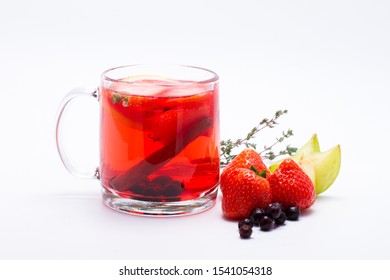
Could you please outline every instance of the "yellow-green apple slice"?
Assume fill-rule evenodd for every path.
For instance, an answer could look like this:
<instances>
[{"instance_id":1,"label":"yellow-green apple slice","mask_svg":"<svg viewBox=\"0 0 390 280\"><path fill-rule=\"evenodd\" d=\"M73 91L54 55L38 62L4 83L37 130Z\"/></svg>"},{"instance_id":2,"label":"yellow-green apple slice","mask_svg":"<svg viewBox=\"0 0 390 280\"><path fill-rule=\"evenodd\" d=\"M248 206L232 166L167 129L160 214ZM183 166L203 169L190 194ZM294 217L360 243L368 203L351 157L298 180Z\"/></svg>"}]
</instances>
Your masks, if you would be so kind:
<instances>
[{"instance_id":1,"label":"yellow-green apple slice","mask_svg":"<svg viewBox=\"0 0 390 280\"><path fill-rule=\"evenodd\" d=\"M309 155L320 152L320 147L317 135L315 134L314 133L310 140L297 151L292 157L296 162L300 161L308 155ZM284 159L282 159L273 163L269 166L269 170L273 173L276 169ZM310 174L307 175L312 178ZM313 180L314 183L314 177L312 180Z\"/></svg>"},{"instance_id":2,"label":"yellow-green apple slice","mask_svg":"<svg viewBox=\"0 0 390 280\"><path fill-rule=\"evenodd\" d=\"M316 153L308 156L302 160L302 165L310 165L314 167L315 181L314 183L317 195L323 192L329 188L333 184L339 173L341 162L341 150L340 145L336 145L336 146L324 152Z\"/></svg>"}]
</instances>

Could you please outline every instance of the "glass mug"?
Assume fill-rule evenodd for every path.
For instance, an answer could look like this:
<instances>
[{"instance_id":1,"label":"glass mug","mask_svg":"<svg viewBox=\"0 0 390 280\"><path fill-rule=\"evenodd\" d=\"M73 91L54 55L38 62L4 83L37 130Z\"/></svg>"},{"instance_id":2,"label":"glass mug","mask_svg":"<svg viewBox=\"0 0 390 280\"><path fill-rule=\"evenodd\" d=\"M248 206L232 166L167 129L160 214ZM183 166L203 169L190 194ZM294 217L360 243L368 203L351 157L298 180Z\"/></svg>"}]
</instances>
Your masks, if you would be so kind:
<instances>
[{"instance_id":1,"label":"glass mug","mask_svg":"<svg viewBox=\"0 0 390 280\"><path fill-rule=\"evenodd\" d=\"M218 77L216 73L199 67L176 65L128 65L107 70L102 74L99 88L92 91L74 89L67 94L60 105L57 121L56 134L57 148L62 161L70 173L82 178L95 178L100 180L104 204L113 209L123 212L142 215L184 215L202 212L212 207L215 203L219 181L220 166ZM77 169L68 158L61 140L61 122L68 105L75 97L90 96L96 98L100 104L100 164L96 171L87 172Z\"/></svg>"}]
</instances>

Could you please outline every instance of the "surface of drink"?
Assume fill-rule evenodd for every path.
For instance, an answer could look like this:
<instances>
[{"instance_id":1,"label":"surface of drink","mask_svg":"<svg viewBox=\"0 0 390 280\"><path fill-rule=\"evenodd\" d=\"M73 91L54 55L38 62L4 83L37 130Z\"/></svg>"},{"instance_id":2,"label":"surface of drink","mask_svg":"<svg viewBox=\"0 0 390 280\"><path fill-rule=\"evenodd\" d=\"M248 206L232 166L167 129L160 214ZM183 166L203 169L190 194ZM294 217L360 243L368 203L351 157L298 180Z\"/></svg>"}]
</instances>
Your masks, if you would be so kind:
<instances>
[{"instance_id":1,"label":"surface of drink","mask_svg":"<svg viewBox=\"0 0 390 280\"><path fill-rule=\"evenodd\" d=\"M159 77L136 76L124 79L119 82L102 84L100 89L101 113L101 150L100 175L102 185L105 189L122 197L148 201L175 201L196 199L215 190L219 179L219 134L218 89L216 84L207 84L184 81L171 80Z\"/></svg>"}]
</instances>

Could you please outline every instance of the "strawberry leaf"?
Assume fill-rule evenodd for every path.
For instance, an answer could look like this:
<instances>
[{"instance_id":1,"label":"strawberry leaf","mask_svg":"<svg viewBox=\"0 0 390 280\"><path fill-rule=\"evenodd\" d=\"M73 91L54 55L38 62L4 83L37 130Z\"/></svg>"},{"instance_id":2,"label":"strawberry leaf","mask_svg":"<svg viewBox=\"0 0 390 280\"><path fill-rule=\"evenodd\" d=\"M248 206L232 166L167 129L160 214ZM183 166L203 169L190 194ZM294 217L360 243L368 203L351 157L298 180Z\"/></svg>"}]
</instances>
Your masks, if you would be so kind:
<instances>
[{"instance_id":1,"label":"strawberry leaf","mask_svg":"<svg viewBox=\"0 0 390 280\"><path fill-rule=\"evenodd\" d=\"M251 170L257 174L255 175L257 175L263 178L266 178L266 170L261 171L261 172L256 169L255 166L251 165L250 170Z\"/></svg>"}]
</instances>

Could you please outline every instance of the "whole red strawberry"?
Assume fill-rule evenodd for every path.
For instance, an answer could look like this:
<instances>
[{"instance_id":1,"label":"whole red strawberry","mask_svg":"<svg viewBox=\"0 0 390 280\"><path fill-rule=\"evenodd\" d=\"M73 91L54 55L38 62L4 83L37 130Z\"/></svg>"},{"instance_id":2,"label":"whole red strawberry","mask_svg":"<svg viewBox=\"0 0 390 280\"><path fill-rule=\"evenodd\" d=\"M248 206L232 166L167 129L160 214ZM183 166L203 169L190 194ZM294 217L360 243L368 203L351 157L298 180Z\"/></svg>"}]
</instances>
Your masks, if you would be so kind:
<instances>
[{"instance_id":1,"label":"whole red strawberry","mask_svg":"<svg viewBox=\"0 0 390 280\"><path fill-rule=\"evenodd\" d=\"M311 180L305 172L300 168L298 164L291 159L285 159L268 179L272 191L273 201L281 203L286 208L294 205L299 207L301 210L306 209L312 206L315 200L316 194L314 186Z\"/></svg>"},{"instance_id":2,"label":"whole red strawberry","mask_svg":"<svg viewBox=\"0 0 390 280\"><path fill-rule=\"evenodd\" d=\"M249 217L251 211L256 208L265 208L272 200L272 196L269 182L264 178L258 175L252 170L244 168L232 168L229 172L221 184L223 196L222 199L222 210L225 217L232 219L240 219Z\"/></svg>"},{"instance_id":3,"label":"whole red strawberry","mask_svg":"<svg viewBox=\"0 0 390 280\"><path fill-rule=\"evenodd\" d=\"M223 191L224 183L227 177L231 177L228 174L233 170L237 168L242 168L251 169L255 168L258 172L262 172L265 170L266 174L266 178L268 178L271 174L269 170L263 162L261 157L260 156L255 150L251 149L245 149L234 158L225 168L221 175L221 182L220 187L221 191Z\"/></svg>"}]
</instances>

